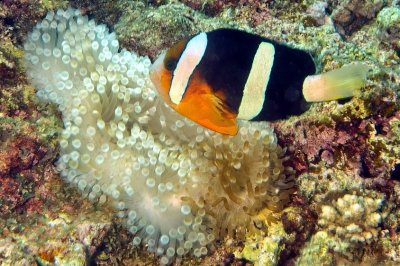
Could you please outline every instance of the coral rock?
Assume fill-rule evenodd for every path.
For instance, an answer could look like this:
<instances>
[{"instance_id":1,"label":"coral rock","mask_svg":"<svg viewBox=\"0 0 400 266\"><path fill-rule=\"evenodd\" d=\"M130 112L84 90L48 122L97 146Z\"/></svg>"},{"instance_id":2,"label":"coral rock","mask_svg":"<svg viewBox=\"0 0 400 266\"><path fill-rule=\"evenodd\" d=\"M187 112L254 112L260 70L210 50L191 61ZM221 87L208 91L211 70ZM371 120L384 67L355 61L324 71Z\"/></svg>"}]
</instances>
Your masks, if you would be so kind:
<instances>
[{"instance_id":1,"label":"coral rock","mask_svg":"<svg viewBox=\"0 0 400 266\"><path fill-rule=\"evenodd\" d=\"M384 1L380 0L375 1L363 0L348 0L344 1L341 1L339 6L333 11L332 16L334 22L339 32L344 35L351 35L355 31L362 27L365 23L374 18L377 13L381 10L384 5Z\"/></svg>"}]
</instances>

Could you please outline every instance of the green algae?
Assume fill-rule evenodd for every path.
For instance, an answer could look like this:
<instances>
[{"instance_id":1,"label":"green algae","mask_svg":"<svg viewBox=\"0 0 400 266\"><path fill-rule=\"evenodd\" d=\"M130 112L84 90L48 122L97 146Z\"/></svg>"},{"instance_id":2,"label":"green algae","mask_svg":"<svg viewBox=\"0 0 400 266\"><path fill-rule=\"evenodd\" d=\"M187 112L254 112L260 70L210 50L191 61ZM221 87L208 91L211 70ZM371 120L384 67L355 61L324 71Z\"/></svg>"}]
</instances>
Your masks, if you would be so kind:
<instances>
[{"instance_id":1,"label":"green algae","mask_svg":"<svg viewBox=\"0 0 400 266\"><path fill-rule=\"evenodd\" d=\"M20 49L14 46L10 40L6 39L0 43L0 65L4 64L7 68L12 69L16 67L18 72L21 73L21 63L20 63L23 56L23 52L22 49Z\"/></svg>"},{"instance_id":2,"label":"green algae","mask_svg":"<svg viewBox=\"0 0 400 266\"><path fill-rule=\"evenodd\" d=\"M46 144L54 150L56 146L58 146L57 136L61 125L60 121L57 117L53 117L40 117L37 121L29 120L17 117L0 117L0 127L1 139L6 143L6 139L10 139L15 138L22 135L27 136L34 137L32 138L38 137L39 141Z\"/></svg>"},{"instance_id":3,"label":"green algae","mask_svg":"<svg viewBox=\"0 0 400 266\"><path fill-rule=\"evenodd\" d=\"M282 223L273 223L268 229L268 234L265 238L259 235L252 235L247 237L244 248L241 252L237 252L236 256L243 258L252 262L256 265L262 266L260 265L270 266L277 265L279 258L279 254L284 248L282 239L289 236L284 231Z\"/></svg>"},{"instance_id":4,"label":"green algae","mask_svg":"<svg viewBox=\"0 0 400 266\"><path fill-rule=\"evenodd\" d=\"M329 237L328 233L323 231L318 231L320 232L315 233L307 243L301 252L300 257L296 261L296 265L302 266L315 265L319 265L324 266L333 265L333 256L330 250L333 245L334 241Z\"/></svg>"},{"instance_id":5,"label":"green algae","mask_svg":"<svg viewBox=\"0 0 400 266\"><path fill-rule=\"evenodd\" d=\"M60 8L66 8L68 5L68 1L66 0L40 0L37 5L37 9L52 10Z\"/></svg>"},{"instance_id":6,"label":"green algae","mask_svg":"<svg viewBox=\"0 0 400 266\"><path fill-rule=\"evenodd\" d=\"M208 17L201 13L194 11L182 3L176 2L166 5L162 5L156 8L151 6L147 6L141 2L132 2L118 1L117 10L124 10L120 18L114 26L116 32L119 39L124 47L128 47L140 54L149 56L153 59L159 54L161 50L166 49L182 39L187 37L200 31L207 31L222 27L231 27L233 26L240 27L240 24L234 22L231 17L227 17L221 16L217 18Z\"/></svg>"},{"instance_id":7,"label":"green algae","mask_svg":"<svg viewBox=\"0 0 400 266\"><path fill-rule=\"evenodd\" d=\"M159 7L159 9L147 8L139 3L133 3L126 7L126 11L115 26L116 33L123 44L133 48L140 53L145 53L155 55L160 47L164 47L169 46L183 38L194 33L195 33L193 23L190 18L191 10L187 7L181 4L177 4ZM154 29L158 29L156 35ZM163 39L159 37L163 35Z\"/></svg>"},{"instance_id":8,"label":"green algae","mask_svg":"<svg viewBox=\"0 0 400 266\"><path fill-rule=\"evenodd\" d=\"M400 42L399 38L400 34L400 8L393 6L387 7L381 10L377 17L377 20L380 37L383 41L395 46L398 50L400 47Z\"/></svg>"}]
</instances>

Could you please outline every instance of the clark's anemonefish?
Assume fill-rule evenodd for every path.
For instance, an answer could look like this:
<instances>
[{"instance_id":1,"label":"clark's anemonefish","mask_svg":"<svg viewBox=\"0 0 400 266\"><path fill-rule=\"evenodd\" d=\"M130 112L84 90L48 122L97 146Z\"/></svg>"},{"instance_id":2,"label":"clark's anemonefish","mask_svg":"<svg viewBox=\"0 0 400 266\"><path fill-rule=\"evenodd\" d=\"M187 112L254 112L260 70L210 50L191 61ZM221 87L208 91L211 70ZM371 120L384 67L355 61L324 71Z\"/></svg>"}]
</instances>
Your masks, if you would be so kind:
<instances>
[{"instance_id":1,"label":"clark's anemonefish","mask_svg":"<svg viewBox=\"0 0 400 266\"><path fill-rule=\"evenodd\" d=\"M207 128L224 134L235 135L238 129L237 119L261 121L268 121L282 119L292 115L298 115L306 111L310 107L308 102L334 100L353 96L355 91L363 86L368 69L364 64L356 63L322 74L314 75L316 69L313 59L309 53L303 50L295 49L266 38L238 30L230 29L219 29L207 33L203 32L182 40L160 55L153 65L150 74L152 80L164 101L180 114Z\"/></svg>"}]
</instances>

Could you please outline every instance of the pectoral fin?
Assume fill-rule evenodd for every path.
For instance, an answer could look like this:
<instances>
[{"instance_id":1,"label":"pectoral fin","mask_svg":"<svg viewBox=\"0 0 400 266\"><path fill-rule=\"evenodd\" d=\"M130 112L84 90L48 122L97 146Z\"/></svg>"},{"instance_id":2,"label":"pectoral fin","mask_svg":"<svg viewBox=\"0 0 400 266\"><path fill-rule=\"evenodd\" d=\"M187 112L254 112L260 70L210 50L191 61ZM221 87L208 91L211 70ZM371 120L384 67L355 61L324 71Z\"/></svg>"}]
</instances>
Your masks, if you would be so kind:
<instances>
[{"instance_id":1,"label":"pectoral fin","mask_svg":"<svg viewBox=\"0 0 400 266\"><path fill-rule=\"evenodd\" d=\"M207 128L220 133L228 135L236 135L238 130L236 118L237 114L232 113L224 104L221 99L220 99L210 92L206 94L194 94L185 96L185 99L176 107L176 111L192 120L197 123Z\"/></svg>"}]
</instances>

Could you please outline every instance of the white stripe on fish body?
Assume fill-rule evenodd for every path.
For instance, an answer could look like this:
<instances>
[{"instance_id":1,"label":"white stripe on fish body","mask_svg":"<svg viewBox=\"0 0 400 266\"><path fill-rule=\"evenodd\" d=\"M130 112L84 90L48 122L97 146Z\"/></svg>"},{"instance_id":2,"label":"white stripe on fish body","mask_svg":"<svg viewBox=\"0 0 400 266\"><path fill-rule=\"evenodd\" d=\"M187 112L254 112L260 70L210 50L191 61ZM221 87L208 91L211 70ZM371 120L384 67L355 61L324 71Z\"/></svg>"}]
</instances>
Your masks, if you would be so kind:
<instances>
[{"instance_id":1,"label":"white stripe on fish body","mask_svg":"<svg viewBox=\"0 0 400 266\"><path fill-rule=\"evenodd\" d=\"M180 103L188 85L189 80L194 70L201 60L205 52L207 45L207 37L206 33L202 32L194 37L189 41L180 58L177 64L171 84L169 95L171 100L175 105Z\"/></svg>"},{"instance_id":2,"label":"white stripe on fish body","mask_svg":"<svg viewBox=\"0 0 400 266\"><path fill-rule=\"evenodd\" d=\"M275 49L273 44L266 42L262 42L259 46L253 60L252 66L243 91L243 96L241 101L237 118L244 120L250 120L258 115L262 110L265 98L265 94L266 90L269 80L274 59Z\"/></svg>"}]
</instances>

